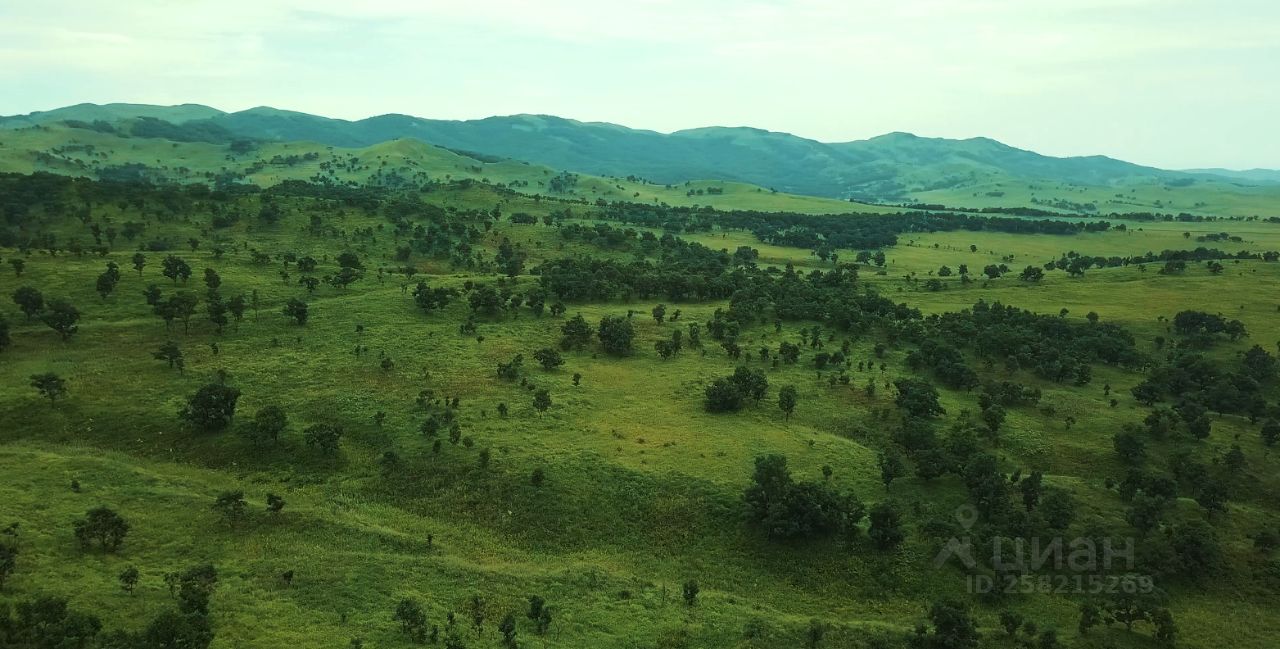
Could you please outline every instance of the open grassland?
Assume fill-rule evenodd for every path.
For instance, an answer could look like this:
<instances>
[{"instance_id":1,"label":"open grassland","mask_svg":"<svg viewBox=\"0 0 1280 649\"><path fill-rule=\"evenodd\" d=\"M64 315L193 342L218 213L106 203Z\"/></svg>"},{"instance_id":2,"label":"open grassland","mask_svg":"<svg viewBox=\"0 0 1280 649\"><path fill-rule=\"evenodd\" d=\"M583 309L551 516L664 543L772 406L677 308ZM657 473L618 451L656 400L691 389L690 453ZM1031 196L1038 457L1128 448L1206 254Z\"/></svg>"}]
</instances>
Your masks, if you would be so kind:
<instances>
[{"instance_id":1,"label":"open grassland","mask_svg":"<svg viewBox=\"0 0 1280 649\"><path fill-rule=\"evenodd\" d=\"M204 211L168 220L126 204L95 205L97 221L148 223L144 239L200 240L195 249L174 249L195 271L185 283L160 276L162 252L149 252L141 274L130 265L137 242L118 241L105 256L4 249L0 296L27 285L70 300L85 314L70 342L4 303L14 342L0 359L0 523L20 522L18 569L0 594L0 603L56 593L116 628L136 629L171 604L162 574L207 560L219 567L220 582L212 603L216 647L343 646L354 637L373 647L410 646L390 617L401 598L417 597L434 625L483 596L484 630L463 634L469 646L498 646L497 621L514 611L526 647L801 647L812 618L829 625L823 647L898 646L939 597L967 598L962 572L932 564L936 546L913 531L927 516L949 517L967 498L960 478L903 478L884 488L876 461L895 422L892 380L916 374L903 362L910 346L892 343L877 357L875 336L852 337L828 328L830 350L849 337L852 360L873 362L840 385L806 359L794 366L744 361L768 374L770 396L734 415L703 411L704 386L740 365L712 342L662 361L653 346L690 322L706 322L726 301L670 303L665 324L648 317L658 299L569 304L565 317L518 312L475 317L475 333L459 333L470 312L464 297L428 314L417 308L409 292L416 281L465 291L468 282L493 284L495 272L416 255L408 263L394 258L398 241L380 214L285 199L285 216L275 225L248 219L213 230ZM1090 270L1077 279L1055 270L1035 285L1017 280L1016 271L1073 252L1104 257L1207 245L1228 250L1280 250L1280 224L1226 221L1211 223L1128 223L1128 230L1066 236L955 232L903 235L882 269L862 267L861 280L892 299L928 313L956 312L984 299L1083 322L1088 311L1132 330L1142 351L1156 356L1155 336L1170 336L1165 318L1189 307L1242 320L1250 337L1210 350L1224 364L1254 343L1274 351L1280 338L1280 264L1242 260L1216 275L1194 263L1181 275L1160 275L1156 264ZM1280 462L1245 417L1222 414L1195 453L1209 463L1238 443L1248 460L1227 509L1211 519L1223 542L1223 566L1213 575L1167 581L1182 647L1269 647L1280 634L1277 560L1255 549L1246 536L1279 525ZM1129 395L1139 372L1099 366L1087 386L1057 383L973 361L983 379L1012 379L1044 391L1039 407L1011 408L996 454L1005 470L1043 471L1046 482L1075 496L1079 529L1123 530L1124 502L1107 481L1125 474L1112 449L1112 434L1149 412ZM746 522L742 498L757 455L785 454L796 478L828 482L870 504L891 498L902 503L912 533L895 552L879 552L867 541L772 542ZM1120 626L1078 634L1077 598L1049 594L978 603L975 614L988 646L1014 646L996 622L999 610L1015 609L1075 647L1155 647L1145 626L1130 634ZM271 404L289 413L289 428L276 444L259 445L232 431L194 432L176 417L186 398L221 372L241 392L238 421ZM147 284L202 294L204 268L216 269L224 296L257 290L261 304L220 334L201 316L166 327L141 298ZM580 313L589 322L634 311L635 354L615 359L595 347L565 353L565 365L549 372L533 363L532 351L556 345L564 318ZM587 255L623 259L636 255L561 238L556 227L502 221L477 244L488 259L506 238L529 255L526 270L552 258ZM73 541L71 522L98 504L110 506L130 520L130 534L117 554L85 553ZM312 256L330 273L340 252L355 252L365 263L364 277L346 288L323 286L310 294L277 259L286 252ZM746 231L717 230L681 236L716 249L757 248L761 265L831 268L807 250L762 244ZM425 194L433 205L549 214L565 205L473 187ZM462 439L436 450L421 430L423 393L458 400ZM747 350L799 341L807 322L758 322L742 330L738 342ZM1006 259L1015 273L995 280L944 278L944 290L925 291L920 282L943 265L981 267ZM339 455L326 458L303 443L300 431L314 423L339 423L345 431ZM243 489L251 507L246 520L230 527L209 507L219 493ZM69 394L52 405L28 385L28 377L45 371L65 377ZM544 636L523 615L529 595L545 596L555 620ZM57 239L87 238L84 224L70 216L40 215ZM972 392L941 390L949 421L978 406ZM181 345L187 365L182 373L150 355L168 339ZM527 386L497 378L495 367L523 353ZM103 299L93 280L110 260L121 266L121 282ZM801 402L789 420L776 406L777 386L796 385ZM515 163L494 163L483 171L495 183L528 178ZM309 322L299 327L280 313L291 297L309 302ZM177 166L192 144L136 153ZM1195 500L1175 500L1170 520L1204 519ZM142 571L136 593L122 593L115 577L129 564ZM681 601L681 584L694 578L702 588L696 607ZM1242 236L1243 242L1195 243L1196 235L1221 232ZM532 406L534 387L548 389L554 404L543 413ZM262 510L268 492L288 501L278 516ZM418 270L415 278L373 271L407 264ZM520 291L539 281L527 272L509 281ZM378 463L388 450L402 460L393 472ZM398 169L416 154L404 151L387 165ZM1169 449L1156 447L1151 462L1163 466ZM260 199L249 196L240 207L253 215ZM20 278L7 264L25 258ZM567 223L592 223L585 211ZM273 256L256 262L249 249ZM313 213L328 226L316 233Z\"/></svg>"}]
</instances>

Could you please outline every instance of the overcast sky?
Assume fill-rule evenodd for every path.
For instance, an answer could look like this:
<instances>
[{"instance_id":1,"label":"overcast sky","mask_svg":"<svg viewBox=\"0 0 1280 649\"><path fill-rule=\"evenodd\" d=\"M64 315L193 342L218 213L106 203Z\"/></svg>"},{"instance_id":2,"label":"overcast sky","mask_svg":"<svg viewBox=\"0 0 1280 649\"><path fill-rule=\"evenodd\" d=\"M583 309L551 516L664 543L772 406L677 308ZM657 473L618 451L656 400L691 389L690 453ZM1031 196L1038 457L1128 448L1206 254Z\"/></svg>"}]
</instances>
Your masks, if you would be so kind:
<instances>
[{"instance_id":1,"label":"overcast sky","mask_svg":"<svg viewBox=\"0 0 1280 649\"><path fill-rule=\"evenodd\" d=\"M515 113L543 113L664 131L709 125L754 126L826 141L847 141L898 130L943 137L987 136L1052 155L1103 154L1161 167L1280 167L1280 3L1275 0L450 0L217 0L46 0L23 2L0 3L0 114L17 114L83 102L201 103L229 111L265 105L351 119L392 112L437 118L463 119Z\"/></svg>"}]
</instances>

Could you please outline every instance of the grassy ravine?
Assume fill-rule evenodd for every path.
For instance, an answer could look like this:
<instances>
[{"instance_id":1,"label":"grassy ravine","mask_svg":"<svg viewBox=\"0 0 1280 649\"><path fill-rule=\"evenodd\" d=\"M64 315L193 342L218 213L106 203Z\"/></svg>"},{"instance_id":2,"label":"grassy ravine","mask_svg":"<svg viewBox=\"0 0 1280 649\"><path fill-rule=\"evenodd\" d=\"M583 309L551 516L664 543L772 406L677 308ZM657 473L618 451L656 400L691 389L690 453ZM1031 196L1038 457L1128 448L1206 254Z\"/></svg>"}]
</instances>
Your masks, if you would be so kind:
<instances>
[{"instance_id":1,"label":"grassy ravine","mask_svg":"<svg viewBox=\"0 0 1280 649\"><path fill-rule=\"evenodd\" d=\"M252 265L243 243L265 252L312 254L332 273L336 254L350 248L371 268L392 264L392 236L379 232L373 242L310 235L306 205L292 202L282 223L263 227L250 216L226 231L209 232L206 214L166 224L120 206L101 206L94 217L149 221L146 237L201 238L200 249L175 251L195 269L185 289L202 294L204 267L220 272L223 296L258 289L264 306L219 336L198 313L189 334L167 332L139 295L148 282L176 290L159 272L163 253L151 253L141 278L130 266L131 247L119 240L109 257L31 254L20 279L7 264L15 250L0 250L0 308L13 326L14 345L0 354L0 521L21 523L19 565L0 602L58 593L114 628L138 628L171 603L161 575L201 561L214 562L223 577L212 603L216 648L341 646L358 636L370 647L410 647L389 616L400 597L418 597L434 625L481 593L488 613L483 636L468 635L468 646L498 646L497 621L514 610L526 647L619 647L694 647L799 647L812 617L832 625L823 647L863 647L880 638L897 647L936 597L966 597L960 571L932 567L933 546L914 533L896 553L826 541L788 544L768 541L745 522L741 498L755 455L783 453L797 478L820 479L823 464L834 467L832 482L870 504L890 496L906 504L909 524L966 501L959 479L903 479L885 494L874 454L887 443L891 389L867 398L861 385L903 376L905 348L890 348L887 366L834 389L806 363L769 370L770 396L732 416L702 412L702 387L736 365L715 345L662 362L652 344L686 321L705 321L720 302L676 304L682 319L659 326L647 314L656 301L569 306L590 321L635 309L636 354L619 360L591 350L567 353L565 367L545 373L530 352L556 343L561 319L521 314L479 320L483 342L457 332L468 311L464 299L424 316L393 274L380 283L372 271L345 290L322 286L314 296L278 277L280 265ZM1011 254L1015 270L1073 250L1096 256L1197 246L1181 234L1228 231L1246 240L1221 249L1280 250L1280 225L1224 222L1209 224L1129 224L1133 231L1059 237L956 232L910 236L890 251L886 274L863 273L882 293L931 313L960 309L984 298L1081 320L1090 309L1133 330L1145 352L1166 327L1155 319L1188 308L1224 313L1247 324L1251 338L1212 350L1224 363L1253 343L1275 350L1280 264L1241 262L1217 277L1194 263L1181 277L1126 267L1091 271L1077 280L1055 271L1036 286L1009 277L926 293L902 278L964 263L976 270ZM1279 633L1276 560L1254 550L1245 535L1280 524L1280 463L1244 418L1221 417L1199 452L1208 460L1239 442L1250 463L1228 512L1212 519L1224 542L1225 566L1202 583L1170 582L1181 647L1270 647ZM1016 380L1041 387L1057 414L1011 408L999 454L1008 469L1043 470L1050 484L1070 489L1081 506L1076 525L1122 526L1123 504L1103 481L1124 473L1111 448L1111 434L1147 413L1127 395L1142 375L1096 367L1093 383L1082 387L1052 384L1020 372ZM241 391L239 420L272 402L288 411L291 427L277 446L257 447L233 431L208 435L190 430L175 417L182 400L223 368ZM1032 595L975 610L988 646L1013 646L995 622L999 609L1014 608L1075 647L1154 647L1145 626L1130 635L1119 626L1077 637L1075 599ZM23 284L72 300L85 313L78 334L66 344L40 323L28 323L6 297ZM460 398L463 429L475 446L449 445L434 457L413 400L425 390ZM131 521L132 531L118 555L80 551L71 534L72 521L97 504L111 506ZM554 228L502 222L484 241L490 253L507 236L538 260L573 254L610 254L580 243L562 244ZM757 247L763 264L825 267L810 251L762 245L746 232L687 235L716 248ZM559 205L498 197L479 187L427 194L431 202L541 214ZM541 416L531 406L531 392L495 377L495 366L523 352L528 380L550 390L555 404ZM319 458L299 437L305 425L338 422L347 430L338 459ZM247 522L231 530L209 508L219 492L243 488L252 506ZM415 256L420 278L435 286L497 279ZM52 406L28 386L28 375L48 370L68 379L69 396ZM742 333L744 349L796 339L804 323L786 323L780 334L764 324ZM548 636L536 636L522 612L532 594L544 596L556 616ZM150 356L167 338L180 343L188 361L183 375ZM121 265L122 282L106 300L94 293L94 279L109 260ZM291 296L308 300L312 316L304 328L285 321L279 306ZM349 232L386 221L349 209L328 223ZM801 403L789 422L775 406L778 385L798 386ZM115 577L126 565L138 565L143 579L132 597L119 590ZM80 222L67 216L47 223L61 237L89 238ZM974 395L943 391L949 417L976 406ZM402 470L384 477L375 461L392 448L406 461ZM697 607L683 606L679 585L690 578L702 585ZM269 491L289 501L278 518L262 510ZM1204 517L1194 501L1182 499L1173 518ZM874 339L856 341L854 358L869 358ZM1121 397L1113 410L1101 390L1107 381ZM487 470L476 465L482 447L494 453ZM229 251L220 261L208 251L219 239ZM543 487L529 484L535 467L547 474ZM277 578L286 569L297 573L289 588ZM985 378L1005 375L972 362ZM746 638L747 625L763 628L759 638Z\"/></svg>"}]
</instances>

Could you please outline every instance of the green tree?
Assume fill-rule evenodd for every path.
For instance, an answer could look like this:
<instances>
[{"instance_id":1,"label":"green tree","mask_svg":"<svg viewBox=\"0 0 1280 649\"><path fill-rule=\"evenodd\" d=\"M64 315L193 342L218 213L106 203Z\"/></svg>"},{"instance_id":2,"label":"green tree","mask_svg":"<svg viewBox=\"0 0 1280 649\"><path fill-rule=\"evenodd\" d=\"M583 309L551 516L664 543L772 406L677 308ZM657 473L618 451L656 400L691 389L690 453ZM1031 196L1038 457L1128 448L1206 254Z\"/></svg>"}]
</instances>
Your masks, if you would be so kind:
<instances>
[{"instance_id":1,"label":"green tree","mask_svg":"<svg viewBox=\"0 0 1280 649\"><path fill-rule=\"evenodd\" d=\"M1220 562L1222 554L1220 545L1211 526L1201 520L1194 520L1174 525L1170 535L1170 544L1176 555L1180 574L1194 576L1211 574Z\"/></svg>"},{"instance_id":2,"label":"green tree","mask_svg":"<svg viewBox=\"0 0 1280 649\"><path fill-rule=\"evenodd\" d=\"M291 318L300 326L306 324L308 317L308 304L296 298L291 298L282 309L283 314L287 317Z\"/></svg>"},{"instance_id":3,"label":"green tree","mask_svg":"<svg viewBox=\"0 0 1280 649\"><path fill-rule=\"evenodd\" d=\"M693 580L687 580L682 586L682 594L686 605L691 607L695 605L700 589L697 581Z\"/></svg>"},{"instance_id":4,"label":"green tree","mask_svg":"<svg viewBox=\"0 0 1280 649\"><path fill-rule=\"evenodd\" d=\"M63 341L69 340L78 330L77 324L81 316L78 309L64 299L54 299L47 306L41 317L42 322L59 334Z\"/></svg>"},{"instance_id":5,"label":"green tree","mask_svg":"<svg viewBox=\"0 0 1280 649\"><path fill-rule=\"evenodd\" d=\"M414 598L405 598L399 602L392 616L392 620L398 623L402 632L412 641L420 644L426 642L428 629L426 615L421 605Z\"/></svg>"},{"instance_id":6,"label":"green tree","mask_svg":"<svg viewBox=\"0 0 1280 649\"><path fill-rule=\"evenodd\" d=\"M917 626L914 637L909 639L909 645L914 648L929 649L977 649L981 636L967 606L959 602L941 599L932 605L928 616L933 627L931 631L926 625Z\"/></svg>"},{"instance_id":7,"label":"green tree","mask_svg":"<svg viewBox=\"0 0 1280 649\"><path fill-rule=\"evenodd\" d=\"M210 383L201 387L188 399L186 407L180 412L180 417L200 429L211 432L225 429L230 424L235 412L236 404L241 393L238 389L219 383Z\"/></svg>"},{"instance_id":8,"label":"green tree","mask_svg":"<svg viewBox=\"0 0 1280 649\"><path fill-rule=\"evenodd\" d=\"M561 343L562 349L569 350L580 349L589 343L595 332L580 314L564 322L561 327L562 338Z\"/></svg>"},{"instance_id":9,"label":"green tree","mask_svg":"<svg viewBox=\"0 0 1280 649\"><path fill-rule=\"evenodd\" d=\"M255 444L262 443L275 443L287 428L288 418L284 410L279 405L267 405L257 411L254 416L253 420L246 428L247 435Z\"/></svg>"},{"instance_id":10,"label":"green tree","mask_svg":"<svg viewBox=\"0 0 1280 649\"><path fill-rule=\"evenodd\" d=\"M40 291L30 286L24 286L16 289L12 296L14 302L26 316L29 321L40 313L44 308L44 297Z\"/></svg>"},{"instance_id":11,"label":"green tree","mask_svg":"<svg viewBox=\"0 0 1280 649\"><path fill-rule=\"evenodd\" d=\"M98 507L87 511L85 517L74 522L74 535L83 549L90 549L96 543L104 552L115 552L122 545L130 527L123 517L106 507Z\"/></svg>"},{"instance_id":12,"label":"green tree","mask_svg":"<svg viewBox=\"0 0 1280 649\"><path fill-rule=\"evenodd\" d=\"M627 318L615 316L605 316L600 322L597 331L602 347L607 353L620 356L631 353L634 331L631 321Z\"/></svg>"},{"instance_id":13,"label":"green tree","mask_svg":"<svg viewBox=\"0 0 1280 649\"><path fill-rule=\"evenodd\" d=\"M12 608L12 618L8 604L0 609L0 646L27 649L53 649L91 647L99 646L97 640L102 627L101 621L96 617L69 609L66 599L50 597L42 597L33 600L17 602Z\"/></svg>"},{"instance_id":14,"label":"green tree","mask_svg":"<svg viewBox=\"0 0 1280 649\"><path fill-rule=\"evenodd\" d=\"M502 273L513 278L522 273L526 255L522 252L516 249L508 239L504 238L500 244L499 249L495 257L495 262Z\"/></svg>"},{"instance_id":15,"label":"green tree","mask_svg":"<svg viewBox=\"0 0 1280 649\"><path fill-rule=\"evenodd\" d=\"M789 421L789 418L792 414L798 402L798 394L795 385L786 385L779 388L778 404L779 408L784 412L784 418Z\"/></svg>"},{"instance_id":16,"label":"green tree","mask_svg":"<svg viewBox=\"0 0 1280 649\"><path fill-rule=\"evenodd\" d=\"M551 348L543 348L533 352L533 357L542 365L545 370L553 370L563 364L564 360L560 353L556 350Z\"/></svg>"},{"instance_id":17,"label":"green tree","mask_svg":"<svg viewBox=\"0 0 1280 649\"><path fill-rule=\"evenodd\" d=\"M30 385L34 388L44 397L49 399L52 405L56 403L56 400L63 397L67 393L66 381L54 373L44 373L30 376Z\"/></svg>"},{"instance_id":18,"label":"green tree","mask_svg":"<svg viewBox=\"0 0 1280 649\"><path fill-rule=\"evenodd\" d=\"M126 593L132 595L139 580L140 575L138 569L134 566L130 565L121 572L118 577L121 587Z\"/></svg>"},{"instance_id":19,"label":"green tree","mask_svg":"<svg viewBox=\"0 0 1280 649\"><path fill-rule=\"evenodd\" d=\"M308 447L316 448L322 455L331 457L336 455L340 447L340 441L344 431L341 427L331 423L317 423L303 430L304 441Z\"/></svg>"},{"instance_id":20,"label":"green tree","mask_svg":"<svg viewBox=\"0 0 1280 649\"><path fill-rule=\"evenodd\" d=\"M0 592L3 592L5 584L8 578L16 571L17 563L18 547L4 543L0 543ZM0 627L3 623L3 618L0 618Z\"/></svg>"},{"instance_id":21,"label":"green tree","mask_svg":"<svg viewBox=\"0 0 1280 649\"><path fill-rule=\"evenodd\" d=\"M175 283L180 279L185 283L192 273L192 270L186 261L174 255L169 255L162 261L162 274L166 277L170 279Z\"/></svg>"},{"instance_id":22,"label":"green tree","mask_svg":"<svg viewBox=\"0 0 1280 649\"><path fill-rule=\"evenodd\" d=\"M248 306L248 301L245 295L243 293L233 296L227 303L227 307L235 321L238 329L239 323L242 321Z\"/></svg>"},{"instance_id":23,"label":"green tree","mask_svg":"<svg viewBox=\"0 0 1280 649\"><path fill-rule=\"evenodd\" d=\"M167 362L169 369L177 368L181 371L184 367L184 359L182 351L177 344L171 341L167 341L152 353L154 359Z\"/></svg>"},{"instance_id":24,"label":"green tree","mask_svg":"<svg viewBox=\"0 0 1280 649\"><path fill-rule=\"evenodd\" d=\"M552 404L551 398L547 389L540 389L535 392L533 403L534 408L540 412L545 412Z\"/></svg>"},{"instance_id":25,"label":"green tree","mask_svg":"<svg viewBox=\"0 0 1280 649\"><path fill-rule=\"evenodd\" d=\"M206 268L204 272L204 281L208 290L211 294L217 292L222 282L221 277L214 268Z\"/></svg>"},{"instance_id":26,"label":"green tree","mask_svg":"<svg viewBox=\"0 0 1280 649\"><path fill-rule=\"evenodd\" d=\"M504 617L500 623L498 629L502 636L502 641L503 645L511 649L515 649L518 645L516 640L517 632L516 620L514 614L508 613Z\"/></svg>"},{"instance_id":27,"label":"green tree","mask_svg":"<svg viewBox=\"0 0 1280 649\"><path fill-rule=\"evenodd\" d=\"M95 288L101 298L105 300L114 290L117 284L118 278L113 276L109 273L104 272L97 277Z\"/></svg>"},{"instance_id":28,"label":"green tree","mask_svg":"<svg viewBox=\"0 0 1280 649\"><path fill-rule=\"evenodd\" d=\"M905 533L902 526L901 517L896 506L891 501L881 501L872 507L869 514L870 527L867 534L880 550L890 550L901 544L905 539Z\"/></svg>"},{"instance_id":29,"label":"green tree","mask_svg":"<svg viewBox=\"0 0 1280 649\"><path fill-rule=\"evenodd\" d=\"M664 323L666 314L666 308L664 304L659 304L653 308L651 313L653 318L657 324L661 325Z\"/></svg>"},{"instance_id":30,"label":"green tree","mask_svg":"<svg viewBox=\"0 0 1280 649\"><path fill-rule=\"evenodd\" d=\"M1145 461L1146 453L1145 442L1135 431L1126 430L1113 435L1113 445L1116 455L1125 463L1132 466L1140 465Z\"/></svg>"},{"instance_id":31,"label":"green tree","mask_svg":"<svg viewBox=\"0 0 1280 649\"><path fill-rule=\"evenodd\" d=\"M911 378L897 379L894 384L898 392L894 403L907 414L912 417L925 418L935 417L946 412L939 403L939 395L933 385L924 380Z\"/></svg>"},{"instance_id":32,"label":"green tree","mask_svg":"<svg viewBox=\"0 0 1280 649\"><path fill-rule=\"evenodd\" d=\"M178 600L178 611L190 617L205 617L208 613L208 603L215 589L219 578L216 568L211 564L198 564L173 577L174 581L172 588L176 590L176 596ZM172 645L178 647L184 645Z\"/></svg>"},{"instance_id":33,"label":"green tree","mask_svg":"<svg viewBox=\"0 0 1280 649\"><path fill-rule=\"evenodd\" d=\"M225 491L217 497L212 507L229 527L234 528L243 520L247 509L247 504L244 498L243 491Z\"/></svg>"},{"instance_id":34,"label":"green tree","mask_svg":"<svg viewBox=\"0 0 1280 649\"><path fill-rule=\"evenodd\" d=\"M1280 440L1280 422L1275 419L1269 419L1262 426L1260 434L1265 445L1271 447L1276 445Z\"/></svg>"},{"instance_id":35,"label":"green tree","mask_svg":"<svg viewBox=\"0 0 1280 649\"><path fill-rule=\"evenodd\" d=\"M882 481L887 491L893 481L906 475L906 466L901 454L895 448L889 450L880 452L877 459Z\"/></svg>"},{"instance_id":36,"label":"green tree","mask_svg":"<svg viewBox=\"0 0 1280 649\"><path fill-rule=\"evenodd\" d=\"M736 411L742 409L744 397L738 387L731 379L722 377L714 380L705 388L705 395L704 406L707 411L715 413Z\"/></svg>"},{"instance_id":37,"label":"green tree","mask_svg":"<svg viewBox=\"0 0 1280 649\"><path fill-rule=\"evenodd\" d=\"M266 497L266 508L268 512L274 515L278 515L282 511L286 504L286 501L281 497L272 493L268 493Z\"/></svg>"},{"instance_id":38,"label":"green tree","mask_svg":"<svg viewBox=\"0 0 1280 649\"><path fill-rule=\"evenodd\" d=\"M208 616L199 612L187 613L171 610L160 613L151 621L132 645L127 645L141 647L206 649L212 642L214 635Z\"/></svg>"}]
</instances>

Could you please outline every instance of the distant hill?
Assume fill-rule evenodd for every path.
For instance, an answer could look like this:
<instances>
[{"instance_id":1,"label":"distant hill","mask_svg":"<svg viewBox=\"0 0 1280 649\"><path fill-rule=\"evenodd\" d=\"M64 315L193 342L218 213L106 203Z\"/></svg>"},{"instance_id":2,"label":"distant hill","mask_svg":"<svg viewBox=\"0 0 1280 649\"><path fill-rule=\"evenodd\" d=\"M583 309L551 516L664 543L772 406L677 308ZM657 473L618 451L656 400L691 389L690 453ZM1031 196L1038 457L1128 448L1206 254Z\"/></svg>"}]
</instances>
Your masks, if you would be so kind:
<instances>
[{"instance_id":1,"label":"distant hill","mask_svg":"<svg viewBox=\"0 0 1280 649\"><path fill-rule=\"evenodd\" d=\"M0 172L45 172L102 179L139 180L161 183L248 183L268 187L290 179L337 184L393 186L434 181L470 180L523 193L593 203L597 200L821 214L858 212L881 213L899 209L819 197L774 192L746 183L699 180L666 186L637 179L610 178L574 173L517 160L431 145L414 138L400 138L363 147L332 146L308 141L246 141L230 134L226 128L203 118L177 124L152 117L138 117L108 123L102 120L65 120L18 128L0 129Z\"/></svg>"},{"instance_id":2,"label":"distant hill","mask_svg":"<svg viewBox=\"0 0 1280 649\"><path fill-rule=\"evenodd\" d=\"M957 140L892 133L865 140L829 144L788 134L743 127L706 127L666 134L605 123L584 122L544 115L518 115L461 121L437 120L392 114L351 121L265 107L230 113L199 105L164 106L85 104L23 116L0 118L0 129L69 120L109 122L138 117L165 120L182 126L187 141L236 137L279 142L313 142L336 147L362 148L397 139L412 138L485 160L507 158L585 174L638 178L664 185L703 179L753 184L786 193L878 203L943 203L956 206L1031 206L1083 214L1117 211L1187 211L1256 214L1272 211L1280 191L1280 172L1205 170L1190 172L1157 169L1102 156L1058 158L1012 147L988 138ZM162 132L151 123L145 132Z\"/></svg>"},{"instance_id":3,"label":"distant hill","mask_svg":"<svg viewBox=\"0 0 1280 649\"><path fill-rule=\"evenodd\" d=\"M1274 169L1260 169L1236 170L1217 168L1207 168L1205 169L1196 169L1184 170L1185 173L1216 176L1249 182L1274 183L1280 183L1280 170Z\"/></svg>"},{"instance_id":4,"label":"distant hill","mask_svg":"<svg viewBox=\"0 0 1280 649\"><path fill-rule=\"evenodd\" d=\"M177 124L193 120L210 119L226 115L221 111L210 107L197 104L186 104L171 106L120 103L103 105L84 103L47 111L39 111L24 115L0 117L0 128L16 128L62 121L77 121L92 122L96 121L115 122L123 119L143 117L160 119Z\"/></svg>"}]
</instances>

